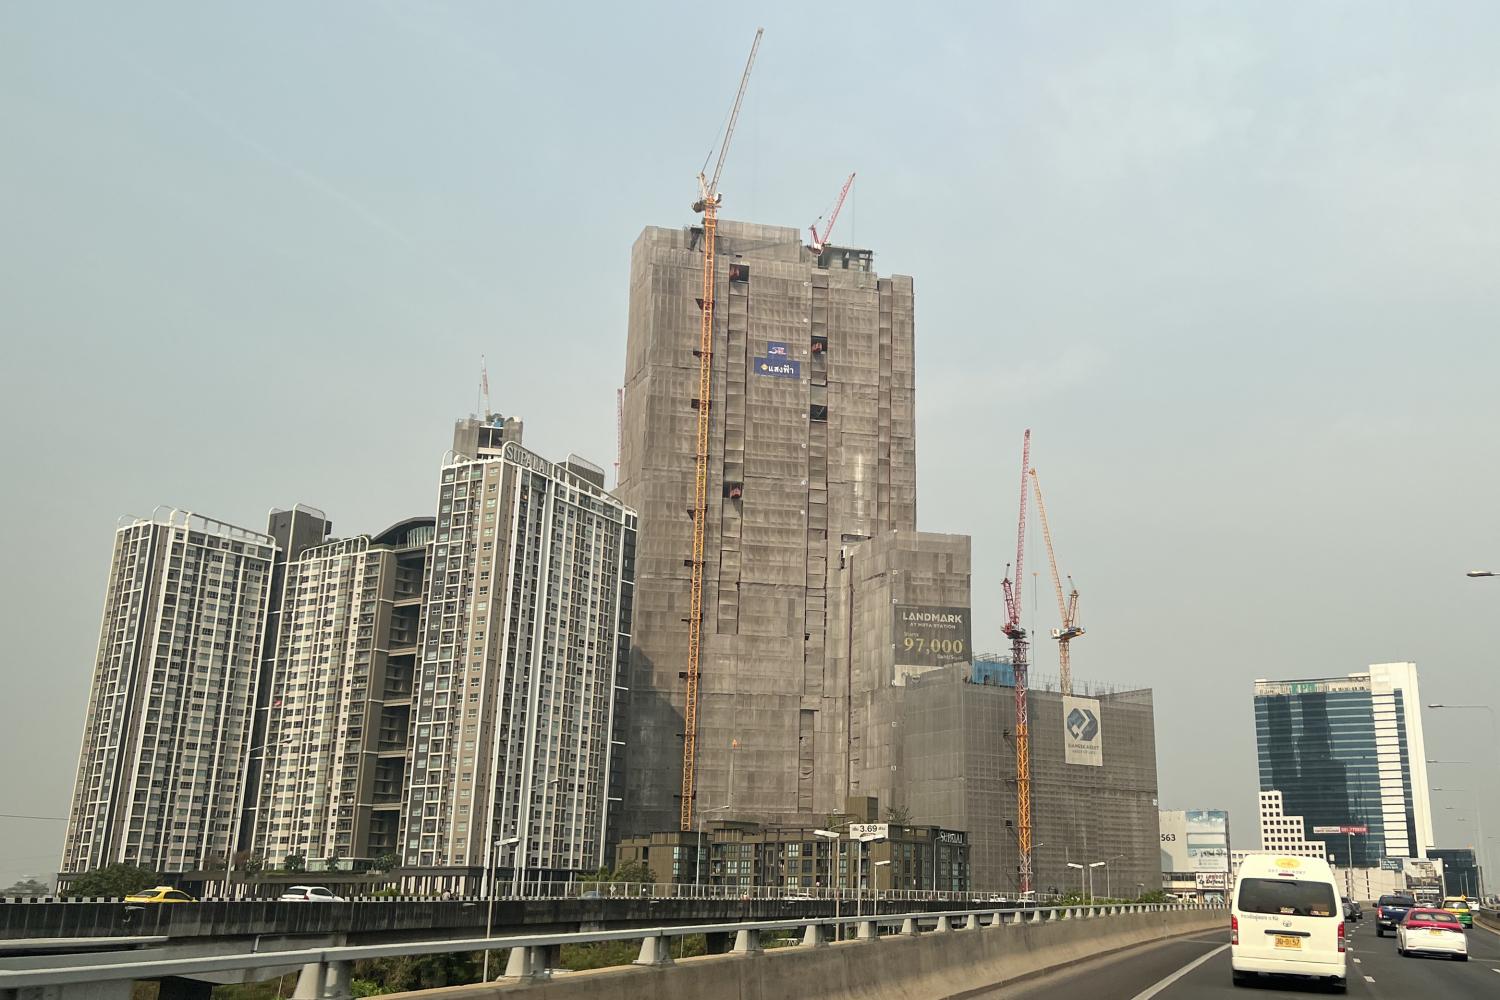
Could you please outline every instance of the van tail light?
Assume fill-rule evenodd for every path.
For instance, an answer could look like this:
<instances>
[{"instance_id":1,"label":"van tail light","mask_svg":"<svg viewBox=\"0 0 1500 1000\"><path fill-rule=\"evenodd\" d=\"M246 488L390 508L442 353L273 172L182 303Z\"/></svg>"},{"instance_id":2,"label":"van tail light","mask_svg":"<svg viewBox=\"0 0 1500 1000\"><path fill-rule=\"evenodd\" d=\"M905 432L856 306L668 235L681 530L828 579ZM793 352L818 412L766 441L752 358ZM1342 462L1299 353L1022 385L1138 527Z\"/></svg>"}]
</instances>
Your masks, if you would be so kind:
<instances>
[{"instance_id":1,"label":"van tail light","mask_svg":"<svg viewBox=\"0 0 1500 1000\"><path fill-rule=\"evenodd\" d=\"M1231 945L1239 945L1238 922L1237 916L1231 915Z\"/></svg>"},{"instance_id":2,"label":"van tail light","mask_svg":"<svg viewBox=\"0 0 1500 1000\"><path fill-rule=\"evenodd\" d=\"M1338 942L1338 953L1345 953L1346 949L1346 926L1344 922L1340 921L1337 932Z\"/></svg>"}]
</instances>

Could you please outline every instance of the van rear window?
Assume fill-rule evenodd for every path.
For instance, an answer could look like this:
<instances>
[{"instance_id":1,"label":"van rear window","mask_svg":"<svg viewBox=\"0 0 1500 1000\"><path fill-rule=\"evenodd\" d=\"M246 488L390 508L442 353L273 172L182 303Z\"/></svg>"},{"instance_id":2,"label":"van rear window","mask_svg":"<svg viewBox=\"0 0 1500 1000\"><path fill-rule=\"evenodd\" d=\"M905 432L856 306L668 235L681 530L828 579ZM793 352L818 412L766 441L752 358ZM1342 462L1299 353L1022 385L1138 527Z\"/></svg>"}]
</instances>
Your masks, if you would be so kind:
<instances>
[{"instance_id":1,"label":"van rear window","mask_svg":"<svg viewBox=\"0 0 1500 1000\"><path fill-rule=\"evenodd\" d=\"M1332 917L1337 909L1333 888L1328 883L1279 878L1249 878L1239 880L1238 908L1245 912L1314 917Z\"/></svg>"}]
</instances>

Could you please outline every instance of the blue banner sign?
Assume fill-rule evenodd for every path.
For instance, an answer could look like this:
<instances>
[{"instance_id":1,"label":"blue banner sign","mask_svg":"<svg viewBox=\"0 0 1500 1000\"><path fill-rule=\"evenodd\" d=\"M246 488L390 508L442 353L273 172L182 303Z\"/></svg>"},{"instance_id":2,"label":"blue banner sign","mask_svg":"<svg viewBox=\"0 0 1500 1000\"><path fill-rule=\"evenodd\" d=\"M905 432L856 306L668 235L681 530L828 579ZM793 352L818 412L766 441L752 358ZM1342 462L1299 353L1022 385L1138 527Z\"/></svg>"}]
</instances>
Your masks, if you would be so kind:
<instances>
[{"instance_id":1,"label":"blue banner sign","mask_svg":"<svg viewBox=\"0 0 1500 1000\"><path fill-rule=\"evenodd\" d=\"M755 371L761 375L789 379L800 379L800 361L784 358L765 358L757 357L754 361Z\"/></svg>"}]
</instances>

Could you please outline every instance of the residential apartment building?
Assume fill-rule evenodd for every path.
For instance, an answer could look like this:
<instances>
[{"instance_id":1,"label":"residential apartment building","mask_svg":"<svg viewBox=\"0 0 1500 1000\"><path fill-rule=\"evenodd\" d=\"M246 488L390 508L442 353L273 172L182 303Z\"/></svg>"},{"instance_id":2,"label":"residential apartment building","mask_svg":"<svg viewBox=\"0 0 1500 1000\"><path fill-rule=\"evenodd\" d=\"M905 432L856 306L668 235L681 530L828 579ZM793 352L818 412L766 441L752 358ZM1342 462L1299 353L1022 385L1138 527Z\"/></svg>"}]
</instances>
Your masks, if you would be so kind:
<instances>
[{"instance_id":1,"label":"residential apartment building","mask_svg":"<svg viewBox=\"0 0 1500 1000\"><path fill-rule=\"evenodd\" d=\"M1385 858L1423 858L1432 843L1432 825L1416 668L1411 663L1389 663L1341 677L1280 681L1256 680L1254 692L1259 776L1262 793L1277 791L1276 806L1306 822L1302 836L1325 845L1327 859L1343 867L1374 868ZM1262 794L1263 829L1269 800Z\"/></svg>"},{"instance_id":2,"label":"residential apartment building","mask_svg":"<svg viewBox=\"0 0 1500 1000\"><path fill-rule=\"evenodd\" d=\"M833 247L813 252L796 229L720 220L712 384L694 795L699 811L728 807L731 747L741 776L732 803L737 818L786 823L839 810L848 792L848 674L837 666L848 633L832 620L841 550L849 543L916 525L913 280L876 274L871 250ZM625 829L646 835L680 825L695 473L704 231L652 228L639 235L632 253L619 496L640 511L645 542L640 561L636 651L631 662Z\"/></svg>"},{"instance_id":3,"label":"residential apartment building","mask_svg":"<svg viewBox=\"0 0 1500 1000\"><path fill-rule=\"evenodd\" d=\"M432 517L416 517L399 522L381 533L331 541L308 548L285 565L270 687L262 769L251 849L269 864L282 867L289 856L301 857L311 871L377 859L397 852L408 742L409 717L428 550L435 531Z\"/></svg>"},{"instance_id":4,"label":"residential apartment building","mask_svg":"<svg viewBox=\"0 0 1500 1000\"><path fill-rule=\"evenodd\" d=\"M63 878L119 861L167 873L185 872L226 863L235 849L238 819L245 795L245 776L262 645L270 602L275 545L272 537L184 511L161 509L149 518L131 519L116 531L99 641L61 867Z\"/></svg>"},{"instance_id":5,"label":"residential apartment building","mask_svg":"<svg viewBox=\"0 0 1500 1000\"><path fill-rule=\"evenodd\" d=\"M490 860L509 870L557 873L597 869L606 857L615 748L612 729L618 705L617 673L631 650L636 514L605 490L603 471L576 458L553 464L498 433L474 455L454 454L443 466L412 695L412 735L401 853L414 878L429 889L475 890Z\"/></svg>"}]
</instances>

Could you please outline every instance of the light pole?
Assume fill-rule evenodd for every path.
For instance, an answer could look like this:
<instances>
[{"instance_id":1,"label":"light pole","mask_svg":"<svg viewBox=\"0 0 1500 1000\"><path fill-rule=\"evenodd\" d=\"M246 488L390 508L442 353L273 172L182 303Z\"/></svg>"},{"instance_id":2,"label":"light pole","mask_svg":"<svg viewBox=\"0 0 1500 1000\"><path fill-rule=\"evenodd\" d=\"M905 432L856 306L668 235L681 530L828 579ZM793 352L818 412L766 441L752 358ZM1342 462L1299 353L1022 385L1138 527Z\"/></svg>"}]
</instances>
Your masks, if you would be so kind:
<instances>
[{"instance_id":1,"label":"light pole","mask_svg":"<svg viewBox=\"0 0 1500 1000\"><path fill-rule=\"evenodd\" d=\"M1127 855L1121 854L1110 857L1104 860L1106 879L1106 899L1112 898L1110 883L1110 874L1109 863L1115 860L1119 860Z\"/></svg>"},{"instance_id":2,"label":"light pole","mask_svg":"<svg viewBox=\"0 0 1500 1000\"><path fill-rule=\"evenodd\" d=\"M875 870L873 880L875 884L873 888L874 894L873 900L876 905L877 913L879 909L878 905L881 900L879 882L880 868L891 865L891 860L887 859L885 860L878 860L873 863L873 867Z\"/></svg>"},{"instance_id":3,"label":"light pole","mask_svg":"<svg viewBox=\"0 0 1500 1000\"><path fill-rule=\"evenodd\" d=\"M705 814L726 811L731 807L724 805L698 811L697 817L698 823L695 857L695 894L701 892L701 887L703 844L703 827Z\"/></svg>"},{"instance_id":4,"label":"light pole","mask_svg":"<svg viewBox=\"0 0 1500 1000\"><path fill-rule=\"evenodd\" d=\"M1471 801L1476 823L1476 839L1475 859L1476 867L1483 868L1485 845L1485 839L1482 814L1477 791L1471 791ZM1470 765L1465 761L1449 761L1428 759L1426 764L1453 765ZM1449 788L1449 792L1461 792L1465 790ZM1444 790L1435 787L1434 791Z\"/></svg>"},{"instance_id":5,"label":"light pole","mask_svg":"<svg viewBox=\"0 0 1500 1000\"><path fill-rule=\"evenodd\" d=\"M1500 727L1497 723L1496 712L1492 706L1478 703L1464 704L1429 703L1427 707L1432 709L1453 710L1484 711L1489 715L1490 723L1492 752L1500 752ZM1485 571L1483 572L1471 572L1469 576L1495 576L1493 572ZM1478 816L1477 793L1476 794L1476 818L1480 824L1482 834L1482 816ZM1479 845L1480 852L1486 850L1483 838ZM1480 863L1481 857L1476 854L1476 864ZM1481 870L1481 882L1480 891L1483 891Z\"/></svg>"},{"instance_id":6,"label":"light pole","mask_svg":"<svg viewBox=\"0 0 1500 1000\"><path fill-rule=\"evenodd\" d=\"M1088 869L1088 892L1089 902L1093 902L1092 877L1093 869L1107 865L1106 861L1089 862Z\"/></svg>"},{"instance_id":7,"label":"light pole","mask_svg":"<svg viewBox=\"0 0 1500 1000\"><path fill-rule=\"evenodd\" d=\"M1077 863L1070 862L1066 862L1066 867L1080 870L1080 899L1084 894L1084 865Z\"/></svg>"},{"instance_id":8,"label":"light pole","mask_svg":"<svg viewBox=\"0 0 1500 1000\"><path fill-rule=\"evenodd\" d=\"M865 832L851 838L857 844L856 859L855 885L857 902L857 916L862 916L863 880L863 861L866 844L874 840L885 839L876 833ZM877 867L881 864L889 864L889 860L885 862L876 862ZM879 898L877 893L875 900L878 904Z\"/></svg>"},{"instance_id":9,"label":"light pole","mask_svg":"<svg viewBox=\"0 0 1500 1000\"><path fill-rule=\"evenodd\" d=\"M493 917L496 889L495 867L499 849L519 843L520 837L515 836L502 840L490 842L489 857L487 861L486 881L488 889L488 897L486 931L487 941L492 935ZM488 973L490 952L487 948L484 953L482 981L488 982Z\"/></svg>"},{"instance_id":10,"label":"light pole","mask_svg":"<svg viewBox=\"0 0 1500 1000\"><path fill-rule=\"evenodd\" d=\"M836 940L841 940L842 925L840 922L841 912L839 888L837 875L838 851L837 843L841 836L839 832L820 829L813 829L814 835L830 842L830 879L833 883L835 899L836 916Z\"/></svg>"}]
</instances>

